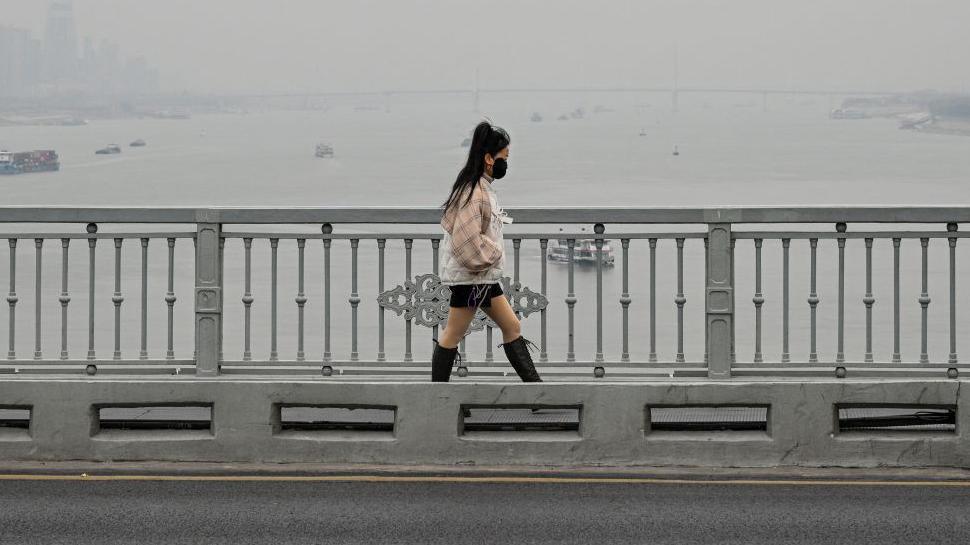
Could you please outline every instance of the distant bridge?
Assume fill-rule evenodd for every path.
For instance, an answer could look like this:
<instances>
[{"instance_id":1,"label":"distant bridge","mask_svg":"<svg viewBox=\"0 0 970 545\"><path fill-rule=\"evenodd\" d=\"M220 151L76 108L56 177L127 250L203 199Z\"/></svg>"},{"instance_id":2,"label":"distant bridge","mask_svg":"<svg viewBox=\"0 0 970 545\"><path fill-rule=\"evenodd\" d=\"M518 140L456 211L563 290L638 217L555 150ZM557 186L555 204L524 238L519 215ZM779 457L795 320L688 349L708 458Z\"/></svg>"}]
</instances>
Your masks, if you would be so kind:
<instances>
[{"instance_id":1,"label":"distant bridge","mask_svg":"<svg viewBox=\"0 0 970 545\"><path fill-rule=\"evenodd\" d=\"M719 87L689 86L657 86L653 87L572 87L520 88L462 89L391 90L385 91L339 91L333 92L315 91L311 92L263 93L228 95L224 98L244 100L267 100L280 99L301 100L305 103L316 98L359 96L373 96L386 97L400 95L473 95L477 106L479 94L548 93L554 92L569 93L651 93L670 94L673 111L678 111L680 96L685 93L700 94L744 94L760 96L762 100L762 109L766 111L768 107L768 97L782 95L791 96L798 95L823 96L831 98L850 96L883 96L904 94L909 91L901 91L853 89L836 90L812 88L785 89L772 87Z\"/></svg>"},{"instance_id":2,"label":"distant bridge","mask_svg":"<svg viewBox=\"0 0 970 545\"><path fill-rule=\"evenodd\" d=\"M877 96L905 94L912 91L862 90L857 89L839 90L815 89L792 89L749 87L714 87L692 86L668 87L596 87L500 88L480 89L476 92L483 94L542 92L568 92L583 93L590 92L613 93L635 92L650 93L690 93L735 94L802 95L841 96ZM350 96L381 96L435 94L473 95L477 90L471 89L420 89L410 90L400 89L381 91L327 91L268 93L249 93L225 95L226 98L284 98Z\"/></svg>"}]
</instances>

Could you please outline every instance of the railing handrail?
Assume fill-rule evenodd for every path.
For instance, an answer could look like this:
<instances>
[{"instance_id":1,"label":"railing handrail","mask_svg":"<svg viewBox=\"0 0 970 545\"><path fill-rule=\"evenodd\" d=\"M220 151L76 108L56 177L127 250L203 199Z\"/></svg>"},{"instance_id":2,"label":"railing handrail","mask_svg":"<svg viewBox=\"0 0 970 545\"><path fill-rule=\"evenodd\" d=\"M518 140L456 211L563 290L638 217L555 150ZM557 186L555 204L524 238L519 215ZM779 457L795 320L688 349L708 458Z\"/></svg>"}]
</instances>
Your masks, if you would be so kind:
<instances>
[{"instance_id":1,"label":"railing handrail","mask_svg":"<svg viewBox=\"0 0 970 545\"><path fill-rule=\"evenodd\" d=\"M970 206L864 205L860 206L594 207L509 207L516 224L573 224L572 233L539 227L505 236L512 239L512 281L519 285L521 241L538 238L542 255L542 293L547 292L545 260L549 240L558 239L557 253L561 258L565 238L568 257L568 338L567 363L575 362L574 335L576 241L596 238L596 372L603 376L603 293L604 239L622 241L624 336L623 360L628 362L629 249L632 238L647 238L650 246L651 361L656 361L655 334L655 273L657 240L674 238L677 255L677 363L684 363L685 240L701 239L704 245L705 361L710 378L730 378L735 356L735 246L738 239L754 239L756 275L755 297L756 319L755 365L763 363L761 328L763 297L761 279L763 240L780 239L783 253L783 363L789 363L789 249L793 240L808 238L811 254L811 285L808 301L811 312L809 363L818 363L816 336L818 294L816 290L818 241L833 238L838 246L838 346L835 364L845 364L845 252L847 240L863 238L866 245L866 359L872 363L872 304L871 273L873 240L893 238L893 364L900 364L900 247L903 238L920 238L923 286L918 300L922 308L920 364L928 364L928 251L930 239L949 238L950 365L956 364L956 242L970 233L958 233L959 223L970 221ZM362 301L358 287L358 251L362 240L377 238L379 289L384 292L384 253L388 239L404 238L406 279L413 279L412 252L415 239L431 240L432 250L431 272L438 272L441 240L439 207L382 207L232 207L0 206L0 223L87 223L83 233L5 233L10 248L8 360L15 360L17 249L19 240L33 238L35 282L35 360L42 360L42 264L45 240L61 238L61 358L67 360L68 263L72 239L87 239L88 269L88 360L95 360L96 247L99 239L114 239L114 361L121 361L122 251L124 238L141 237L142 292L141 359L146 359L148 256L149 239L168 238L168 348L165 361L173 359L174 254L176 238L192 238L195 256L194 309L196 373L200 376L218 376L223 359L224 251L227 240L243 238L246 255L246 360L250 353L249 330L251 254L253 239L269 238L271 250L271 361L277 361L277 263L280 238L296 238L298 253L298 361L305 361L303 316L305 251L309 239L322 239L324 254L324 373L333 361L330 345L330 252L333 240L349 239L351 252L351 362L359 361L357 334L358 307ZM173 232L98 233L98 224L145 224L192 225L195 229ZM354 232L354 225L405 224L429 226L422 233ZM673 232L649 233L647 228L606 229L619 224L640 225L690 224L692 228L662 228ZM271 228L247 228L246 225L306 225L307 233L271 233ZM931 232L896 226L883 233L862 224L929 224ZM405 362L411 362L411 318L405 318ZM591 232L575 233L578 224L595 225ZM811 224L797 232L784 224ZM378 350L378 362L387 361L382 343ZM543 328L541 361L545 362L545 334ZM351 226L336 234L333 225ZM769 225L740 230L744 224ZM957 368L947 368L948 376L956 376ZM863 228L850 232L849 223ZM383 343L383 324L378 327ZM238 231L225 229L236 224Z\"/></svg>"},{"instance_id":2,"label":"railing handrail","mask_svg":"<svg viewBox=\"0 0 970 545\"><path fill-rule=\"evenodd\" d=\"M518 224L560 224L565 223L646 224L765 223L824 223L845 222L868 223L921 223L934 224L950 222L962 223L970 221L970 206L936 205L913 206L899 205L826 206L806 206L644 207L509 207L505 208ZM268 224L372 223L435 224L440 221L441 210L437 207L419 206L362 207L350 206L315 207L286 206L276 207L185 207L173 206L139 207L94 206L90 207L57 206L0 206L0 223L177 223Z\"/></svg>"}]
</instances>

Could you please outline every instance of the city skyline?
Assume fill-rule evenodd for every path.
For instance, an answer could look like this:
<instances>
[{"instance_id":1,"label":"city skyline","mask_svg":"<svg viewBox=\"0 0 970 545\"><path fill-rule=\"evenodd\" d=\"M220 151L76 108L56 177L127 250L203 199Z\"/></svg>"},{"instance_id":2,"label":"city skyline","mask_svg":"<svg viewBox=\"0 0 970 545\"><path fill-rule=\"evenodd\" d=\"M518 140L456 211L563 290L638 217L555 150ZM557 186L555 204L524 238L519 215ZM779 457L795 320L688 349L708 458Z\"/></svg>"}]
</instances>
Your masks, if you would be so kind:
<instances>
[{"instance_id":1,"label":"city skyline","mask_svg":"<svg viewBox=\"0 0 970 545\"><path fill-rule=\"evenodd\" d=\"M809 3L786 0L702 0L688 3L665 0L615 1L597 5L572 0L520 2L496 0L487 6L461 0L423 0L406 4L374 0L359 2L292 0L282 5L259 2L170 0L161 4L118 0L74 0L74 12L82 35L95 35L123 45L126 52L148 58L163 76L161 89L166 92L213 93L256 92L336 92L473 88L478 69L483 88L536 88L593 86L635 87L672 85L674 77L674 50L679 51L679 80L682 85L737 87L916 90L964 91L970 83L960 52L970 47L962 23L970 18L970 4L954 0L928 0L917 4L901 0L844 2L825 0ZM45 4L34 0L0 0L6 24L39 31L46 17Z\"/></svg>"},{"instance_id":2,"label":"city skyline","mask_svg":"<svg viewBox=\"0 0 970 545\"><path fill-rule=\"evenodd\" d=\"M153 92L158 89L158 75L143 56L122 58L120 45L103 39L95 46L93 37L86 35L81 42L75 19L72 0L50 0L44 27L42 32L5 25L0 26L0 96L75 94L120 95Z\"/></svg>"}]
</instances>

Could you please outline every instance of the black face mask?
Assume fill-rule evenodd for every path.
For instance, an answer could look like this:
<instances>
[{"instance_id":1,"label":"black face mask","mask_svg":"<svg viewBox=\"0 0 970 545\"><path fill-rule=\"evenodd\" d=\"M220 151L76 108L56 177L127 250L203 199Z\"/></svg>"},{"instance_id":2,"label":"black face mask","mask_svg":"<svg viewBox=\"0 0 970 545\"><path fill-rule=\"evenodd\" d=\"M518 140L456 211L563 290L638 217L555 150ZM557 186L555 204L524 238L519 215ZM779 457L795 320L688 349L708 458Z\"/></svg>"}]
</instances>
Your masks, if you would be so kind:
<instances>
[{"instance_id":1,"label":"black face mask","mask_svg":"<svg viewBox=\"0 0 970 545\"><path fill-rule=\"evenodd\" d=\"M507 172L508 166L507 160L503 158L496 159L492 169L492 174L493 178L497 179L501 179L505 176Z\"/></svg>"}]
</instances>

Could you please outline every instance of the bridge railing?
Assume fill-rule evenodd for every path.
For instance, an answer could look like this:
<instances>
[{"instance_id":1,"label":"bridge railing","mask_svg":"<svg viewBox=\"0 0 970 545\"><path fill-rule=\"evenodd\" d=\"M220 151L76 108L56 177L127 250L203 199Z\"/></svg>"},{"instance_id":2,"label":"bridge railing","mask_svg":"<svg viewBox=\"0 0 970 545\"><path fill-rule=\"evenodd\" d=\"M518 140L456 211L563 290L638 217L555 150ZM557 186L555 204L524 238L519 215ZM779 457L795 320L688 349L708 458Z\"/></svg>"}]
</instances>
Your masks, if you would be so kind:
<instances>
[{"instance_id":1,"label":"bridge railing","mask_svg":"<svg viewBox=\"0 0 970 545\"><path fill-rule=\"evenodd\" d=\"M676 375L724 378L740 374L884 372L958 374L957 296L959 223L970 220L970 207L868 207L590 208L508 208L515 224L507 230L507 284L528 334L538 341L537 364L548 373L624 376ZM427 374L426 354L447 310L441 291L434 291L441 249L440 211L434 208L116 208L0 207L9 245L8 352L0 373L59 372L190 373L208 377L224 373ZM493 330L483 322L484 351L472 353L463 341L460 375L510 372L495 360ZM834 281L835 314L820 315L819 251L838 253L823 281ZM865 315L861 324L846 319L847 276L866 282L860 299ZM281 315L279 251L286 251L285 277L295 273L295 296ZM123 287L132 245L139 255L138 306ZM878 281L892 279L891 314L875 313L874 271ZM944 278L943 297L948 314L942 319L930 312L930 279ZM767 269L780 286L778 296L767 296L763 252L780 250L779 268ZM907 355L902 345L911 334L907 308L918 311L919 352ZM806 309L794 306L792 279L808 274ZM891 351L875 345L874 325L892 327ZM930 267L930 242L945 244L943 271ZM910 302L903 277L917 270L920 293ZM112 275L99 274L98 248L111 251ZM818 344L820 330L835 336L831 357ZM792 270L792 247L809 260L807 270ZM76 247L84 240L87 274L78 274ZM33 246L33 271L17 265L27 245ZM164 301L164 328L155 329L152 307ZM888 268L872 254L884 246L894 252ZM192 305L185 305L175 286L191 285ZM269 267L254 267L254 254L269 250ZM108 300L114 309L110 321L95 310ZM766 303L772 307L773 332L764 328ZM918 266L900 253L918 246ZM192 258L179 260L175 250L184 251L192 239ZM111 350L98 350L105 332L110 330ZM268 339L253 335L255 322L268 329ZM807 342L807 354L796 354L792 341ZM31 350L24 350L24 322L31 334ZM387 321L402 312L403 331ZM23 291L24 272L34 273L29 290ZM296 350L280 350L280 332ZM160 330L164 348L150 351ZM700 311L686 304L703 294ZM86 350L73 349L82 330ZM49 268L53 257L58 282L51 282ZM268 341L268 351L254 349L254 341ZM524 271L522 255L539 270ZM751 260L739 263L739 251L751 252ZM181 334L191 318L192 340ZM124 351L137 332L137 350ZM241 292L238 303L227 298L229 292ZM741 293L739 286L753 283L752 292ZM387 263L392 250L404 259ZM865 263L858 279L850 270ZM308 304L320 313L308 318ZM29 301L32 312L17 312ZM750 295L751 306L736 303ZM779 350L765 350L768 340Z\"/></svg>"}]
</instances>

